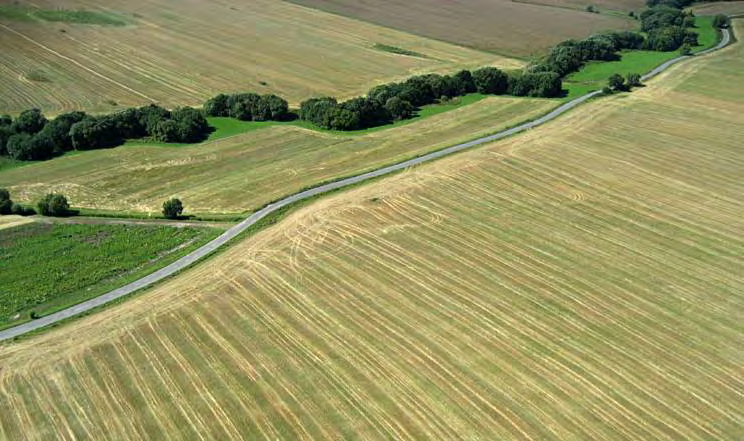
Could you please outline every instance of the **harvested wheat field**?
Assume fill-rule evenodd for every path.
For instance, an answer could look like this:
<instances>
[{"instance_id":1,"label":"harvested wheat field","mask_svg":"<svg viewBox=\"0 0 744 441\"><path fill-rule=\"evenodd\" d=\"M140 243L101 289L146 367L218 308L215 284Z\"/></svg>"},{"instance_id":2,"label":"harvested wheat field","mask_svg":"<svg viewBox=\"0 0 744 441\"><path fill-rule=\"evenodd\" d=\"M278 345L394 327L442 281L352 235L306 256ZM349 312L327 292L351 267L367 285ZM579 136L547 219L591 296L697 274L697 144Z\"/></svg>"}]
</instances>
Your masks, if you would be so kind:
<instances>
[{"instance_id":1,"label":"harvested wheat field","mask_svg":"<svg viewBox=\"0 0 744 441\"><path fill-rule=\"evenodd\" d=\"M405 125L356 136L327 134L291 126L275 126L212 142L188 147L125 146L114 149L92 151L0 172L0 188L7 187L19 202L34 202L50 191L64 192L75 206L111 210L159 212L163 201L172 196L181 197L190 212L238 212L255 209L268 202L326 180L356 173L494 132L540 115L558 104L553 100L490 97L478 102Z\"/></svg>"},{"instance_id":2,"label":"harvested wheat field","mask_svg":"<svg viewBox=\"0 0 744 441\"><path fill-rule=\"evenodd\" d=\"M737 439L744 437L743 393L744 221L742 216L744 103L719 92L744 83L741 43L712 56L679 65L636 93L598 100L532 132L319 201L193 269L125 303L26 341L5 345L0 352L0 438L94 438L102 433L113 439L211 438L310 439Z\"/></svg>"},{"instance_id":3,"label":"harvested wheat field","mask_svg":"<svg viewBox=\"0 0 744 441\"><path fill-rule=\"evenodd\" d=\"M713 15L717 14L738 15L744 15L744 1L726 1L724 2L703 3L697 4L692 8L697 15Z\"/></svg>"},{"instance_id":4,"label":"harvested wheat field","mask_svg":"<svg viewBox=\"0 0 744 441\"><path fill-rule=\"evenodd\" d=\"M494 64L506 68L520 68L521 62L448 44L278 1L258 0L237 3L163 0L76 0L54 1L35 1L32 6L49 9L66 8L108 12L127 21L128 26L106 26L12 20L0 17L0 108L4 112L18 112L34 106L53 113L71 109L107 111L154 101L166 106L199 105L207 98L221 92L248 91L280 94L295 104L311 96L330 95L345 97L362 93L375 84L421 72L453 71L459 68ZM397 47L422 54L418 57L393 54L374 48L379 44Z\"/></svg>"},{"instance_id":5,"label":"harvested wheat field","mask_svg":"<svg viewBox=\"0 0 744 441\"><path fill-rule=\"evenodd\" d=\"M295 3L415 34L468 47L521 58L542 54L550 47L562 41L572 38L583 38L595 32L614 29L636 29L637 22L622 16L608 16L568 8L564 5L550 6L550 0L540 4L502 0L451 1L447 0L381 0L373 2L362 2L351 0L290 0ZM620 0L613 3L625 3Z\"/></svg>"}]
</instances>

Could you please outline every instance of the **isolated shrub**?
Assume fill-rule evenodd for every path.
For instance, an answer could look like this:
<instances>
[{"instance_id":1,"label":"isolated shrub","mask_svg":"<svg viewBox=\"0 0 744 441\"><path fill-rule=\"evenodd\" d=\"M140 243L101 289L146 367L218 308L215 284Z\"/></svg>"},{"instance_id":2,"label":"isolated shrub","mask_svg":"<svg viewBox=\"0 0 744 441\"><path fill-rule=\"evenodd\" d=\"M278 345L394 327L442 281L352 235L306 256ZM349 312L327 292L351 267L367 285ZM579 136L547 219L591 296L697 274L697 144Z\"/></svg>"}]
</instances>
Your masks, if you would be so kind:
<instances>
[{"instance_id":1,"label":"isolated shrub","mask_svg":"<svg viewBox=\"0 0 744 441\"><path fill-rule=\"evenodd\" d=\"M10 194L8 190L0 187L0 215L7 215L12 213L12 207L13 203L10 197Z\"/></svg>"},{"instance_id":2,"label":"isolated shrub","mask_svg":"<svg viewBox=\"0 0 744 441\"><path fill-rule=\"evenodd\" d=\"M690 56L692 53L692 51L689 45L688 44L684 44L680 49L680 55L685 56Z\"/></svg>"},{"instance_id":3,"label":"isolated shrub","mask_svg":"<svg viewBox=\"0 0 744 441\"><path fill-rule=\"evenodd\" d=\"M643 85L641 79L641 75L637 73L629 73L627 77L627 82L626 82L628 87L639 87Z\"/></svg>"},{"instance_id":4,"label":"isolated shrub","mask_svg":"<svg viewBox=\"0 0 744 441\"><path fill-rule=\"evenodd\" d=\"M27 133L32 135L41 131L47 123L47 120L39 109L34 108L34 109L25 110L13 121L11 128L14 133Z\"/></svg>"},{"instance_id":5,"label":"isolated shrub","mask_svg":"<svg viewBox=\"0 0 744 441\"><path fill-rule=\"evenodd\" d=\"M180 199L176 198L173 198L168 200L163 203L163 208L162 212L164 216L168 219L178 219L182 215L184 208L182 203Z\"/></svg>"},{"instance_id":6,"label":"isolated shrub","mask_svg":"<svg viewBox=\"0 0 744 441\"><path fill-rule=\"evenodd\" d=\"M623 79L622 75L616 73L609 77L608 82L608 87L615 91L622 91L626 90L625 80Z\"/></svg>"},{"instance_id":7,"label":"isolated shrub","mask_svg":"<svg viewBox=\"0 0 744 441\"><path fill-rule=\"evenodd\" d=\"M55 193L49 193L37 203L38 213L44 216L61 217L70 215L70 207L67 199L64 195Z\"/></svg>"}]
</instances>

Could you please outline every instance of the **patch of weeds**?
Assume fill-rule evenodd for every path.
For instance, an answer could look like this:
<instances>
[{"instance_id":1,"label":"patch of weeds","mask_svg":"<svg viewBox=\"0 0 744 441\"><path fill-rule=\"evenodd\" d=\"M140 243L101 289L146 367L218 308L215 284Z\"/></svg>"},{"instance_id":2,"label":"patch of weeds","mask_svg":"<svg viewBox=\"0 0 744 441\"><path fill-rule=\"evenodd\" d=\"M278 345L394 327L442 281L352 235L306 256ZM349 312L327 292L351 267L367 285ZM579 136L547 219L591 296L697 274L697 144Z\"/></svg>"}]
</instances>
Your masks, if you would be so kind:
<instances>
[{"instance_id":1,"label":"patch of weeds","mask_svg":"<svg viewBox=\"0 0 744 441\"><path fill-rule=\"evenodd\" d=\"M429 58L424 54L409 50L385 44L376 43L373 47L374 49L395 54L423 58Z\"/></svg>"}]
</instances>

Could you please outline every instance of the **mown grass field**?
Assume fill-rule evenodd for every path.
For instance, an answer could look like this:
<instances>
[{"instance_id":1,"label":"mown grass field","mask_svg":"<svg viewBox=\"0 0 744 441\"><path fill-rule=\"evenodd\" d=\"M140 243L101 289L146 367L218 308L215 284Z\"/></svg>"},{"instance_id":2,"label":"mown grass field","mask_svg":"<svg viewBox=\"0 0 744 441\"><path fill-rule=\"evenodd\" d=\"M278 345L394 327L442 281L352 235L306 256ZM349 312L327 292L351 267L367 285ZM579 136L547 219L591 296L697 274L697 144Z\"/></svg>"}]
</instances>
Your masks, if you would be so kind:
<instances>
[{"instance_id":1,"label":"mown grass field","mask_svg":"<svg viewBox=\"0 0 744 441\"><path fill-rule=\"evenodd\" d=\"M515 2L507 0L478 0L465 2L413 0L383 0L372 2L362 2L350 0L291 0L295 3L415 34L468 47L523 58L543 54L553 45L571 38L584 38L597 31L616 29L635 29L638 23L625 16L621 17L589 13L582 10L567 8L565 4L554 5L553 1L545 1L540 4L529 2ZM604 3L622 7L626 4L641 5L643 1L622 1L610 0Z\"/></svg>"},{"instance_id":2,"label":"mown grass field","mask_svg":"<svg viewBox=\"0 0 744 441\"><path fill-rule=\"evenodd\" d=\"M559 103L554 101L503 97L489 97L466 106L427 117L411 123L354 136L320 132L289 125L270 125L241 135L187 147L141 146L125 146L114 149L85 152L0 172L0 188L7 187L18 202L34 202L50 191L64 192L74 206L109 210L159 212L164 199L175 196L182 198L189 213L219 213L247 211L311 185L373 168L461 142L511 126L542 114ZM236 129L231 123L225 129Z\"/></svg>"},{"instance_id":3,"label":"mown grass field","mask_svg":"<svg viewBox=\"0 0 744 441\"><path fill-rule=\"evenodd\" d=\"M521 62L277 1L257 0L234 5L220 2L161 0L57 0L34 1L33 6L52 10L62 8L113 14L130 22L127 26L105 26L21 20L0 17L0 112L18 112L34 106L53 113L71 109L94 111L108 111L155 101L167 107L182 105L200 105L207 98L222 92L250 91L280 94L295 104L308 97L326 95L348 97L364 93L373 85L424 72L450 72L460 68L495 64L507 68L521 67ZM426 57L407 56L378 50L375 45L392 46L421 54Z\"/></svg>"},{"instance_id":4,"label":"mown grass field","mask_svg":"<svg viewBox=\"0 0 744 441\"><path fill-rule=\"evenodd\" d=\"M0 328L12 323L28 320L31 310L40 316L50 311L85 300L122 284L133 276L141 276L158 268L215 237L219 231L209 228L177 228L170 226L110 225L87 225L32 223L23 225L31 219L8 216L8 228L3 228L5 215L0 220L0 287Z\"/></svg>"},{"instance_id":5,"label":"mown grass field","mask_svg":"<svg viewBox=\"0 0 744 441\"><path fill-rule=\"evenodd\" d=\"M744 120L742 44L715 55L680 64L636 93L594 101L551 124L503 142L437 162L305 207L282 222L153 290L116 307L23 342L0 349L0 433L3 438L94 438L103 432L110 438L425 439L564 439L597 440L646 439L735 440L743 437L744 329L742 325L744 228L741 210Z\"/></svg>"}]
</instances>

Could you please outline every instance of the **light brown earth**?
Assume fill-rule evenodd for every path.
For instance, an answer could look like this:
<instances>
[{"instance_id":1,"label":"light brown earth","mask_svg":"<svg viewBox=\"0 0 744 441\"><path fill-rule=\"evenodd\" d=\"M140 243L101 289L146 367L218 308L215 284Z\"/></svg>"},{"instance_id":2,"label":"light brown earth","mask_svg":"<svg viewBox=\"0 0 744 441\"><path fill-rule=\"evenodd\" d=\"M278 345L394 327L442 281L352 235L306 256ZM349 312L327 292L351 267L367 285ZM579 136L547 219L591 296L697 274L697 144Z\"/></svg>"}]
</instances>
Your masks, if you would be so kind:
<instances>
[{"instance_id":1,"label":"light brown earth","mask_svg":"<svg viewBox=\"0 0 744 441\"><path fill-rule=\"evenodd\" d=\"M476 0L462 1L440 0L380 0L372 2L363 2L351 0L291 0L296 3L419 35L452 43L516 57L528 57L542 54L550 47L569 38L583 38L595 32L614 29L637 29L638 23L623 16L611 16L567 8L576 6L563 1L557 6L547 6L553 3L548 0L538 4L505 0ZM643 3L629 0L606 2L619 5Z\"/></svg>"},{"instance_id":2,"label":"light brown earth","mask_svg":"<svg viewBox=\"0 0 744 441\"><path fill-rule=\"evenodd\" d=\"M290 126L270 127L213 142L188 147L125 146L114 149L85 152L6 171L0 173L0 188L8 188L16 201L32 203L51 191L65 193L74 207L147 212L160 212L163 201L171 197L181 197L189 213L220 213L253 210L271 201L324 181L374 168L501 130L542 114L557 105L556 101L500 97L491 97L478 102L405 125L358 136L334 135Z\"/></svg>"},{"instance_id":3,"label":"light brown earth","mask_svg":"<svg viewBox=\"0 0 744 441\"><path fill-rule=\"evenodd\" d=\"M294 104L312 96L327 95L346 97L364 93L373 85L423 72L450 72L460 68L495 64L504 68L519 68L522 62L480 52L273 0L254 0L247 2L208 2L197 0L40 0L32 5L47 8L71 8L112 11L126 17L133 25L122 27L108 27L59 23L21 22L0 19L0 112L18 112L34 106L51 113L67 110L109 111L155 101L168 107L180 105L200 105L207 98L221 92L251 91L280 94ZM424 54L426 58L396 55L373 48L379 42ZM32 81L26 77L39 71L48 81Z\"/></svg>"},{"instance_id":4,"label":"light brown earth","mask_svg":"<svg viewBox=\"0 0 744 441\"><path fill-rule=\"evenodd\" d=\"M744 103L739 97L744 71L741 43L712 56L682 63L636 92L595 101L532 132L319 201L179 277L125 303L43 335L0 349L0 438L94 438L103 433L112 438L414 439L741 439L744 435L741 401L744 394L744 328L740 317L744 302L744 220L742 216Z\"/></svg>"}]
</instances>

